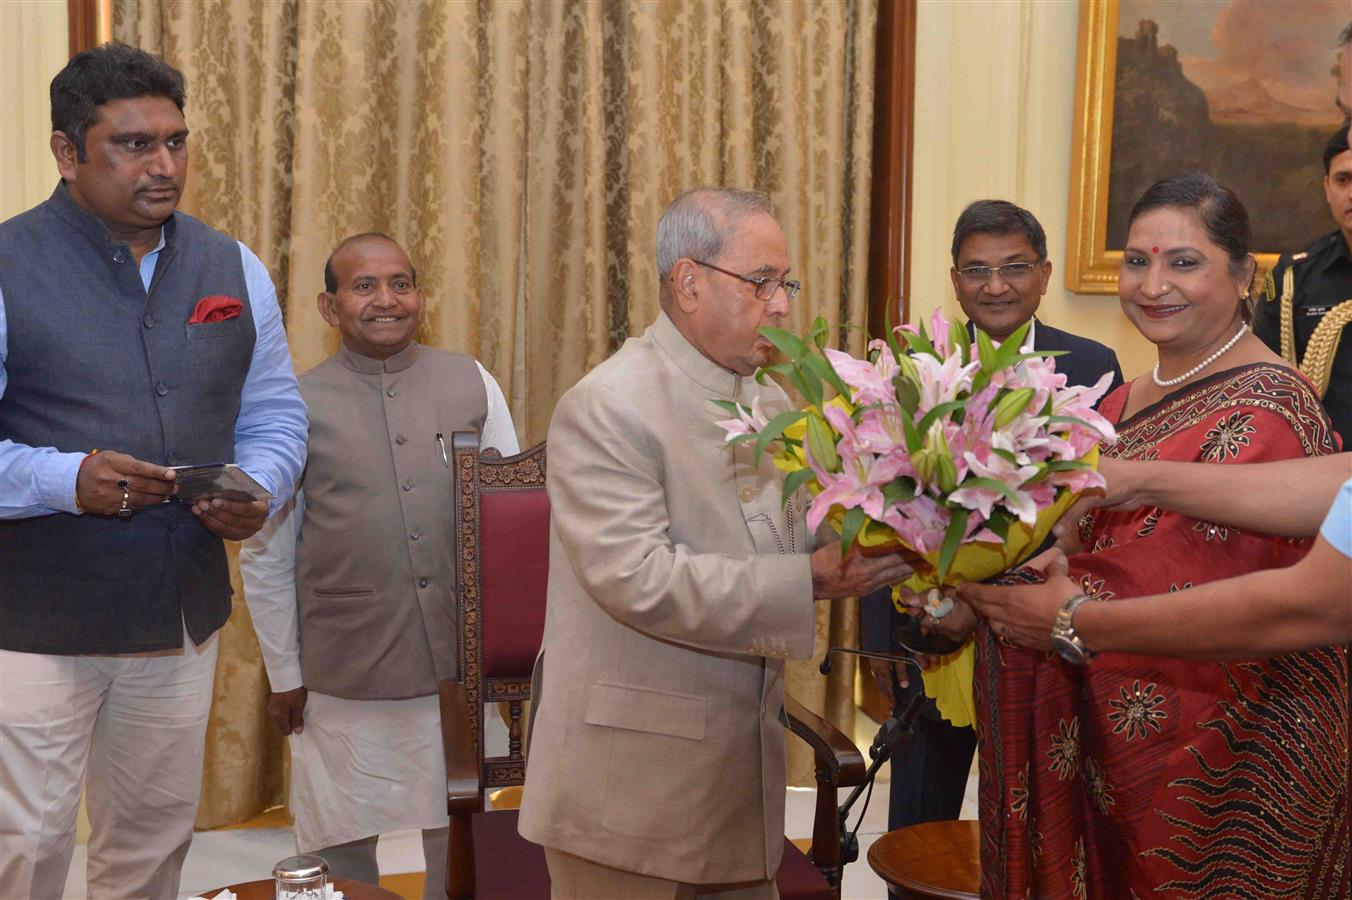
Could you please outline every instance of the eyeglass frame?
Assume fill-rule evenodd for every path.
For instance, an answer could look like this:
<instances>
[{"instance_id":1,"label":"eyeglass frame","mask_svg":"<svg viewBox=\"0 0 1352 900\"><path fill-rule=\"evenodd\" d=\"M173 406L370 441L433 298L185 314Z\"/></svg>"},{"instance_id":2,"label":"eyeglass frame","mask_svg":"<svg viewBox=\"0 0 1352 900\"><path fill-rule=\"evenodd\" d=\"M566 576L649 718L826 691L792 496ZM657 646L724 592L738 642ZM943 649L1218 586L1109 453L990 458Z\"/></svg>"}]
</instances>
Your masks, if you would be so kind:
<instances>
[{"instance_id":1,"label":"eyeglass frame","mask_svg":"<svg viewBox=\"0 0 1352 900\"><path fill-rule=\"evenodd\" d=\"M1019 261L1007 263L997 266L975 265L955 270L958 276L974 286L988 284L994 274L999 273L1002 281L1008 284L1020 284L1033 275L1038 266L1045 262L1044 258L1033 262ZM971 273L978 270L986 270L986 276L978 282ZM1026 267L1021 270L1022 274L1014 275L1013 279L1006 270L1013 268L1017 271L1018 267Z\"/></svg>"},{"instance_id":2,"label":"eyeglass frame","mask_svg":"<svg viewBox=\"0 0 1352 900\"><path fill-rule=\"evenodd\" d=\"M763 302L770 302L774 297L776 292L782 287L785 292L787 300L793 301L802 288L801 282L794 280L787 280L765 276L749 276L740 274L703 261L691 258L695 264L705 267L756 286L755 297ZM769 290L769 296L760 296L764 286L771 283L775 286Z\"/></svg>"}]
</instances>

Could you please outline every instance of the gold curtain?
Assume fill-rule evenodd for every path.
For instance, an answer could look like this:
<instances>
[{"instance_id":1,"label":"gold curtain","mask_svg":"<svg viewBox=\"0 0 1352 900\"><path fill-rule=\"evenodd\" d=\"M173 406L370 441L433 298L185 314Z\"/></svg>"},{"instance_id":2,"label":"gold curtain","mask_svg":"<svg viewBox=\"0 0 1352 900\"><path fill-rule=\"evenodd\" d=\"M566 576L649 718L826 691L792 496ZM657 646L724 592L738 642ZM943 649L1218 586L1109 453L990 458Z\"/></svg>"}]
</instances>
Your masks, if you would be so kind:
<instances>
[{"instance_id":1,"label":"gold curtain","mask_svg":"<svg viewBox=\"0 0 1352 900\"><path fill-rule=\"evenodd\" d=\"M270 268L282 299L294 361L302 371L334 352L337 337L314 312L325 258L338 239L359 231L384 230L402 242L416 265L429 302L420 341L477 356L502 384L524 445L543 440L556 398L658 313L653 234L659 211L680 190L703 183L757 187L772 196L787 234L795 271L806 285L787 327L804 330L812 318L864 323L876 0L631 0L408 2L400 0L114 0L114 35L163 56L187 75L193 159L185 208L250 245ZM223 643L200 827L235 821L280 798L280 755L258 709L265 684L242 600L236 595L236 615ZM853 666L842 662L829 680L805 662L791 665L789 691L848 731L853 722ZM855 641L853 602L819 612L818 647ZM797 783L810 783L810 755L791 739L791 774ZM242 759L269 771L246 779L228 761ZM852 351L863 349L858 331L841 339Z\"/></svg>"}]
</instances>

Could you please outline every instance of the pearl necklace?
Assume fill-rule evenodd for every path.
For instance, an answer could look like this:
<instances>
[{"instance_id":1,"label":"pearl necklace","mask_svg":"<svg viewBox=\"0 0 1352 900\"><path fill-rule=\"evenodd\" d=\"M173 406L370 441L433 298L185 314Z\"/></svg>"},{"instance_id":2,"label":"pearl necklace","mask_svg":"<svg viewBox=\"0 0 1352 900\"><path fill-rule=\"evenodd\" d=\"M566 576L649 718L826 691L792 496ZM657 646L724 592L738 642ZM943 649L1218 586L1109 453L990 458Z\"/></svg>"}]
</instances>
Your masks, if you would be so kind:
<instances>
[{"instance_id":1,"label":"pearl necklace","mask_svg":"<svg viewBox=\"0 0 1352 900\"><path fill-rule=\"evenodd\" d=\"M1234 336L1230 339L1213 354L1196 366L1182 375L1171 379L1160 379L1159 374L1159 362L1155 364L1152 370L1152 379L1157 386L1164 387L1170 387L1182 383L1205 369L1233 347L1248 330L1249 326L1243 323Z\"/></svg>"}]
</instances>

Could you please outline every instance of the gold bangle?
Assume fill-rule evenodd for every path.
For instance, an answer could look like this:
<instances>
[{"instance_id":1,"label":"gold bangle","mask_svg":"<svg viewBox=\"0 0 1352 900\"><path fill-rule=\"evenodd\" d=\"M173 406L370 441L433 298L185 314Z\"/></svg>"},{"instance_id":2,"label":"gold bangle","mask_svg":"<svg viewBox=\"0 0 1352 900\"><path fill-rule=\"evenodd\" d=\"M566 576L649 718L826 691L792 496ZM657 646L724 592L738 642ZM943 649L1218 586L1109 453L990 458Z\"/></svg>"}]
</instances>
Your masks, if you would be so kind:
<instances>
[{"instance_id":1,"label":"gold bangle","mask_svg":"<svg viewBox=\"0 0 1352 900\"><path fill-rule=\"evenodd\" d=\"M84 465L90 458L98 453L99 449L93 449L83 458L77 470L77 484L75 490L75 505L77 512L82 513L85 511L80 501L78 489L78 480L80 471L82 471Z\"/></svg>"}]
</instances>

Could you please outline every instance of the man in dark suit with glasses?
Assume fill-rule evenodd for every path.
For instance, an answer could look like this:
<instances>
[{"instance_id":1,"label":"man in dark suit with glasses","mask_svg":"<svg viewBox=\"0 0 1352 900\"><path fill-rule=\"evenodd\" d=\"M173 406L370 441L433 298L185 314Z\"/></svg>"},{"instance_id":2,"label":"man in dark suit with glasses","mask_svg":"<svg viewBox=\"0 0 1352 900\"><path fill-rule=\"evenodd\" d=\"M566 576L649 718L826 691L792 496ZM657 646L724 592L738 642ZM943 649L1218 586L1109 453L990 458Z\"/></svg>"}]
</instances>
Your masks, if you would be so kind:
<instances>
[{"instance_id":1,"label":"man in dark suit with glasses","mask_svg":"<svg viewBox=\"0 0 1352 900\"><path fill-rule=\"evenodd\" d=\"M1094 341L1052 327L1034 317L1052 274L1044 230L1032 213L1005 200L979 200L969 205L958 218L953 234L951 280L971 334L979 327L998 343L1032 320L1023 345L1037 351L1067 351L1054 359L1057 372L1065 374L1069 385L1093 385L1107 372L1113 373L1112 390L1124 382L1114 350ZM918 823L958 818L976 745L974 728L956 726L941 717L932 700L925 701L912 738L893 756L889 819L890 830ZM861 599L861 643L864 650L893 651L904 649L893 642L894 629L906 621L893 607L888 589ZM881 690L898 711L924 689L915 664L870 660L871 670Z\"/></svg>"}]
</instances>

